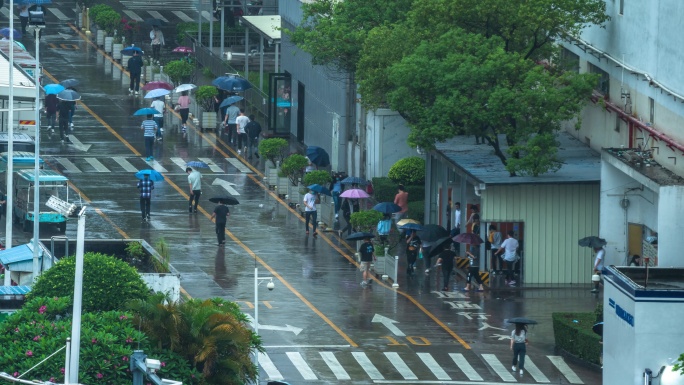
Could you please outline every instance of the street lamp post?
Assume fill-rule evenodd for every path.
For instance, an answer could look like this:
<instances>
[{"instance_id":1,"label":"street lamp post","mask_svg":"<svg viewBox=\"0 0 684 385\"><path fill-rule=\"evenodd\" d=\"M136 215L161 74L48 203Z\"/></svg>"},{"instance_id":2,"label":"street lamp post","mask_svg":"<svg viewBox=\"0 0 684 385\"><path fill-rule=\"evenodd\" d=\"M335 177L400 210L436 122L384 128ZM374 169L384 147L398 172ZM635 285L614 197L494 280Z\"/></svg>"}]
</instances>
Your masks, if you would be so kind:
<instances>
[{"instance_id":1,"label":"street lamp post","mask_svg":"<svg viewBox=\"0 0 684 385\"><path fill-rule=\"evenodd\" d=\"M10 249L12 245L13 215L13 198L14 194L13 187L13 146L14 124L14 31L14 0L10 0L9 5L9 73L8 94L9 100L8 123L8 150L6 184L6 235L5 248ZM11 283L11 279L9 271L5 273L4 285L8 287Z\"/></svg>"},{"instance_id":2,"label":"street lamp post","mask_svg":"<svg viewBox=\"0 0 684 385\"><path fill-rule=\"evenodd\" d=\"M259 327L259 314L258 310L259 306L258 287L261 281L269 280L267 287L269 290L273 290L275 286L272 277L258 277L258 268L255 260L254 281L254 324L253 326L255 335L258 335ZM259 355L258 357L259 352L255 351L256 380L257 385L259 382Z\"/></svg>"}]
</instances>

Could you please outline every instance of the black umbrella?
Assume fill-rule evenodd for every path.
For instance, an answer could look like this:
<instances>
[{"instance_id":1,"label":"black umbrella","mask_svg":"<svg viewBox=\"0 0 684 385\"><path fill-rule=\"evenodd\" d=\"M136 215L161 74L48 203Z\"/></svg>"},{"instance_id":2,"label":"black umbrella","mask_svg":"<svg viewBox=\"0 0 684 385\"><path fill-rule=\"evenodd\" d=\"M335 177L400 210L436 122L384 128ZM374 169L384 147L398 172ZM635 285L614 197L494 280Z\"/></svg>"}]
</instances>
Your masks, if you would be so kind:
<instances>
[{"instance_id":1,"label":"black umbrella","mask_svg":"<svg viewBox=\"0 0 684 385\"><path fill-rule=\"evenodd\" d=\"M311 162L317 166L322 167L327 167L330 163L329 156L327 152L322 148L315 146L308 146L306 152L306 156Z\"/></svg>"},{"instance_id":2,"label":"black umbrella","mask_svg":"<svg viewBox=\"0 0 684 385\"><path fill-rule=\"evenodd\" d=\"M433 243L441 238L446 237L449 233L445 228L439 225L430 224L424 225L422 230L419 230L419 235L422 241Z\"/></svg>"},{"instance_id":3,"label":"black umbrella","mask_svg":"<svg viewBox=\"0 0 684 385\"><path fill-rule=\"evenodd\" d=\"M593 332L599 335L600 336L602 336L603 330L603 322L601 322L594 324L592 327Z\"/></svg>"},{"instance_id":4,"label":"black umbrella","mask_svg":"<svg viewBox=\"0 0 684 385\"><path fill-rule=\"evenodd\" d=\"M167 24L164 20L153 18L148 18L150 19L145 19L144 23L153 27L159 27L163 26Z\"/></svg>"},{"instance_id":5,"label":"black umbrella","mask_svg":"<svg viewBox=\"0 0 684 385\"><path fill-rule=\"evenodd\" d=\"M340 183L344 185L348 184L367 185L368 183L367 181L361 178L357 177L351 177L351 176L343 179Z\"/></svg>"},{"instance_id":6,"label":"black umbrella","mask_svg":"<svg viewBox=\"0 0 684 385\"><path fill-rule=\"evenodd\" d=\"M218 197L213 197L208 200L213 203L217 203L222 202L227 205L238 205L239 203L237 199L231 196L216 196Z\"/></svg>"},{"instance_id":7,"label":"black umbrella","mask_svg":"<svg viewBox=\"0 0 684 385\"><path fill-rule=\"evenodd\" d=\"M353 241L363 240L367 238L375 238L374 234L366 232L356 232L358 233L353 233L346 238L346 240Z\"/></svg>"},{"instance_id":8,"label":"black umbrella","mask_svg":"<svg viewBox=\"0 0 684 385\"><path fill-rule=\"evenodd\" d=\"M455 242L467 244L476 246L482 244L483 240L476 234L472 233L461 233L452 238Z\"/></svg>"},{"instance_id":9,"label":"black umbrella","mask_svg":"<svg viewBox=\"0 0 684 385\"><path fill-rule=\"evenodd\" d=\"M373 208L373 210L378 211L384 214L392 214L401 211L402 209L401 207L391 202L383 202L376 204Z\"/></svg>"},{"instance_id":10,"label":"black umbrella","mask_svg":"<svg viewBox=\"0 0 684 385\"><path fill-rule=\"evenodd\" d=\"M514 317L516 318L511 318L507 320L508 323L517 324L529 324L534 325L538 323L537 321L532 319L521 317Z\"/></svg>"},{"instance_id":11,"label":"black umbrella","mask_svg":"<svg viewBox=\"0 0 684 385\"><path fill-rule=\"evenodd\" d=\"M70 79L66 79L60 82L60 84L66 88L72 88L79 85L80 83L81 82L75 79L71 78Z\"/></svg>"},{"instance_id":12,"label":"black umbrella","mask_svg":"<svg viewBox=\"0 0 684 385\"><path fill-rule=\"evenodd\" d=\"M57 98L60 100L67 101L76 101L81 99L81 96L75 91L69 89L65 89L57 94Z\"/></svg>"},{"instance_id":13,"label":"black umbrella","mask_svg":"<svg viewBox=\"0 0 684 385\"><path fill-rule=\"evenodd\" d=\"M440 238L440 239L434 242L433 246L430 250L428 257L432 258L433 257L439 254L446 249L448 249L452 243L452 239L448 236L446 237Z\"/></svg>"},{"instance_id":14,"label":"black umbrella","mask_svg":"<svg viewBox=\"0 0 684 385\"><path fill-rule=\"evenodd\" d=\"M605 239L600 238L596 236L589 236L584 238L583 238L578 241L579 246L595 248L599 248L605 246L607 243Z\"/></svg>"}]
</instances>

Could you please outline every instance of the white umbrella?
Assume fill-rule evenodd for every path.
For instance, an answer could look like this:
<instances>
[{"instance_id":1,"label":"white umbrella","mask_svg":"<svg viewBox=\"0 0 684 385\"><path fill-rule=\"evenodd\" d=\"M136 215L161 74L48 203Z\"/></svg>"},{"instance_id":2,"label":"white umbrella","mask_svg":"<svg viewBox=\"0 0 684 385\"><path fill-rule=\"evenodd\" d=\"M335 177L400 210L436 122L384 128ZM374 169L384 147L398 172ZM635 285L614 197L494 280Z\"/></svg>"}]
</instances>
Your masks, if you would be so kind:
<instances>
[{"instance_id":1,"label":"white umbrella","mask_svg":"<svg viewBox=\"0 0 684 385\"><path fill-rule=\"evenodd\" d=\"M194 89L198 87L197 86L193 84L182 84L178 86L174 89L175 94L176 93L179 93L185 91L189 91Z\"/></svg>"},{"instance_id":2,"label":"white umbrella","mask_svg":"<svg viewBox=\"0 0 684 385\"><path fill-rule=\"evenodd\" d=\"M170 91L162 88L158 88L148 92L144 97L149 99L151 98L155 98L160 97L166 95L170 93Z\"/></svg>"}]
</instances>

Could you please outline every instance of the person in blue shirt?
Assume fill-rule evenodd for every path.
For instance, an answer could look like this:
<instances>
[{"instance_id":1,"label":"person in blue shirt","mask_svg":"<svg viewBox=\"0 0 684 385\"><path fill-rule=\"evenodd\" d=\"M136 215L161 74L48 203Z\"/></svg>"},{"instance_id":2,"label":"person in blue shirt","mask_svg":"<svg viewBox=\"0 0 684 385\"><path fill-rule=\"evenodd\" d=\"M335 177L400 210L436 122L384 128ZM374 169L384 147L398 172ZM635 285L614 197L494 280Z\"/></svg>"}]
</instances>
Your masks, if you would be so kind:
<instances>
[{"instance_id":1,"label":"person in blue shirt","mask_svg":"<svg viewBox=\"0 0 684 385\"><path fill-rule=\"evenodd\" d=\"M388 237L390 232L391 226L391 218L390 214L384 214L383 219L378 222L377 228L377 232L379 236L380 240L383 245L388 242Z\"/></svg>"},{"instance_id":2,"label":"person in blue shirt","mask_svg":"<svg viewBox=\"0 0 684 385\"><path fill-rule=\"evenodd\" d=\"M338 219L339 211L341 207L341 202L340 197L339 197L342 191L342 186L341 181L339 177L336 177L331 191L333 200L334 202L335 217L336 221Z\"/></svg>"}]
</instances>

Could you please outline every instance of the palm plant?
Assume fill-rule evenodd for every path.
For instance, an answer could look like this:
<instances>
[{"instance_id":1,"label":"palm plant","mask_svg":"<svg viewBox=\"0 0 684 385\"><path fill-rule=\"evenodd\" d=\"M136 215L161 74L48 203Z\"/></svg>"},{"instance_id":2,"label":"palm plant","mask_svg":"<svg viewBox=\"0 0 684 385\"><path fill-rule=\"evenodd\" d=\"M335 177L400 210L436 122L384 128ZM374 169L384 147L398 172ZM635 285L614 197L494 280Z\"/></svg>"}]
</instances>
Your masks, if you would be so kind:
<instances>
[{"instance_id":1,"label":"palm plant","mask_svg":"<svg viewBox=\"0 0 684 385\"><path fill-rule=\"evenodd\" d=\"M134 322L149 336L151 342L156 345L158 349L169 349L178 352L182 345L181 336L186 328L184 317L178 304L172 300L168 294L160 293L151 294L147 299L136 300L129 303L128 308L135 316Z\"/></svg>"}]
</instances>

